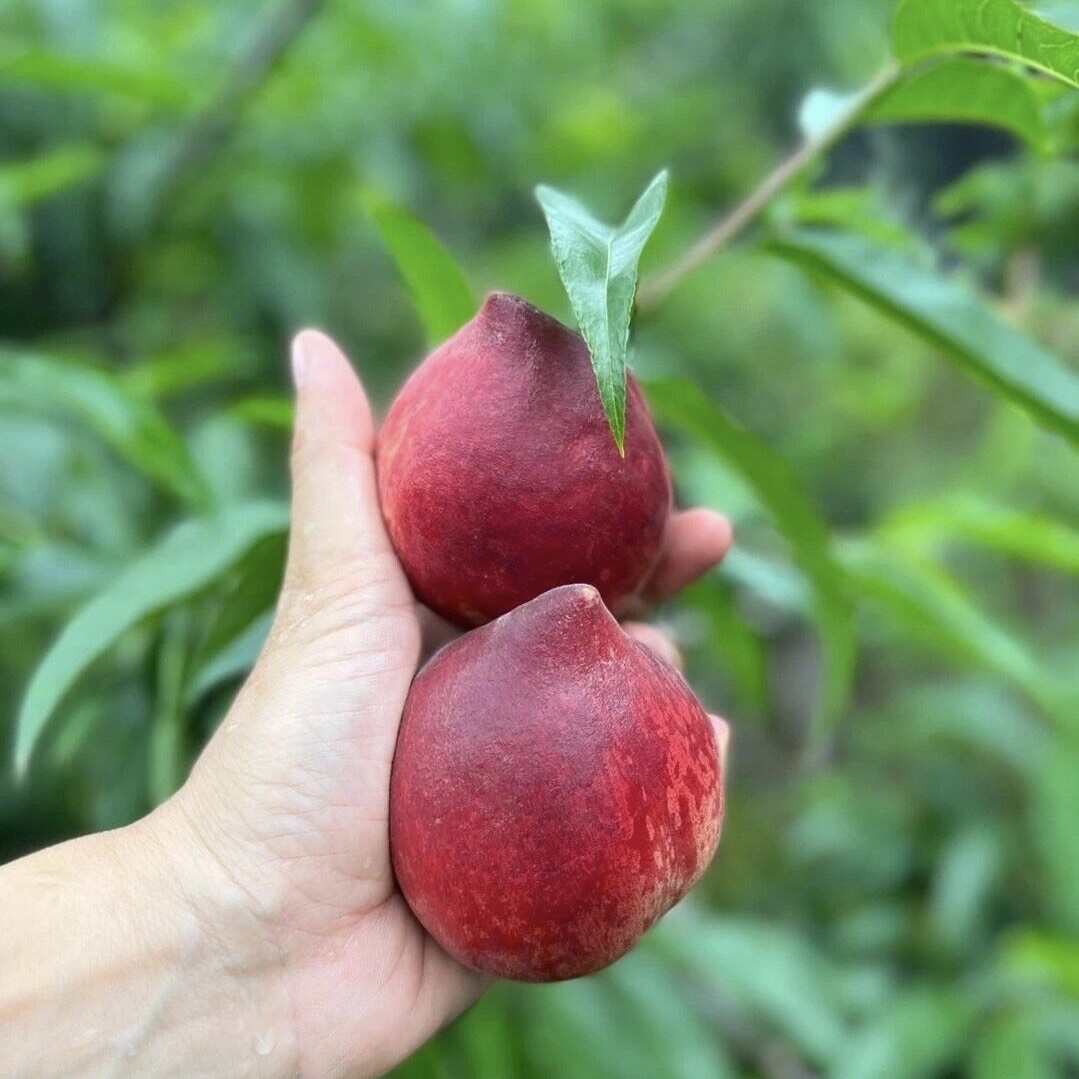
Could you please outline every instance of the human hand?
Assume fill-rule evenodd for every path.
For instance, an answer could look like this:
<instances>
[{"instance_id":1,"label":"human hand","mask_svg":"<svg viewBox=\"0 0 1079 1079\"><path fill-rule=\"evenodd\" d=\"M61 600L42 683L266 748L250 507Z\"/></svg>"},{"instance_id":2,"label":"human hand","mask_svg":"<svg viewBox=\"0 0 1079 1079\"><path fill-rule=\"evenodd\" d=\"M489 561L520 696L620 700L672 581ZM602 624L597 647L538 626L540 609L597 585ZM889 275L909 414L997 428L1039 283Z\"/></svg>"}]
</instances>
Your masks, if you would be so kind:
<instances>
[{"instance_id":1,"label":"human hand","mask_svg":"<svg viewBox=\"0 0 1079 1079\"><path fill-rule=\"evenodd\" d=\"M297 391L292 526L286 576L273 628L256 667L183 788L148 821L163 848L185 852L176 872L201 925L232 955L231 973L252 1005L252 1021L286 1074L379 1075L407 1056L478 996L486 982L445 954L416 921L394 884L388 841L389 780L398 724L423 645L422 619L383 527L375 484L373 419L363 390L344 356L326 336L306 330L294 342L293 363ZM729 524L708 510L692 510L673 517L667 546L647 591L653 601L671 594L719 562L731 543ZM670 660L678 657L664 634L641 623L626 628ZM720 744L725 747L726 727L719 723Z\"/></svg>"}]
</instances>

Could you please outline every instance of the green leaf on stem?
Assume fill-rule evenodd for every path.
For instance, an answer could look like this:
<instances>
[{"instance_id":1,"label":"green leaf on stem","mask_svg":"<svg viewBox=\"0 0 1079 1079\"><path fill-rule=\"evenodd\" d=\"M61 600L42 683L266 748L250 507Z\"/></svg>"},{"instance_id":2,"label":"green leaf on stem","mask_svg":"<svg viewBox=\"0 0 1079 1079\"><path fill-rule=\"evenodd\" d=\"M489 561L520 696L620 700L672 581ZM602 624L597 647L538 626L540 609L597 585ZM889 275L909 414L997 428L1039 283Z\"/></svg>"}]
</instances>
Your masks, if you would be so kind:
<instances>
[{"instance_id":1,"label":"green leaf on stem","mask_svg":"<svg viewBox=\"0 0 1079 1079\"><path fill-rule=\"evenodd\" d=\"M891 89L874 102L859 119L860 124L921 123L967 123L1001 128L1039 148L1044 148L1049 137L1041 99L1030 76L1003 66L965 57L954 57L926 68L909 72Z\"/></svg>"},{"instance_id":2,"label":"green leaf on stem","mask_svg":"<svg viewBox=\"0 0 1079 1079\"><path fill-rule=\"evenodd\" d=\"M775 254L829 278L901 322L942 350L944 354L1034 416L1039 421L1079 446L1079 377L1051 354L998 317L982 300L955 280L940 275L898 252L873 244L863 237L820 231L798 230L781 234L767 246Z\"/></svg>"},{"instance_id":3,"label":"green leaf on stem","mask_svg":"<svg viewBox=\"0 0 1079 1079\"><path fill-rule=\"evenodd\" d=\"M964 53L990 53L1021 62L1079 88L1079 36L1043 18L1029 6L1014 0L903 0L896 11L892 34L894 52L900 61L909 64L931 56Z\"/></svg>"},{"instance_id":4,"label":"green leaf on stem","mask_svg":"<svg viewBox=\"0 0 1079 1079\"><path fill-rule=\"evenodd\" d=\"M582 335L587 342L603 408L619 452L624 455L627 351L641 254L662 213L668 186L668 174L664 170L654 178L620 227L611 227L597 220L577 200L542 184L534 191L547 219L554 257Z\"/></svg>"}]
</instances>

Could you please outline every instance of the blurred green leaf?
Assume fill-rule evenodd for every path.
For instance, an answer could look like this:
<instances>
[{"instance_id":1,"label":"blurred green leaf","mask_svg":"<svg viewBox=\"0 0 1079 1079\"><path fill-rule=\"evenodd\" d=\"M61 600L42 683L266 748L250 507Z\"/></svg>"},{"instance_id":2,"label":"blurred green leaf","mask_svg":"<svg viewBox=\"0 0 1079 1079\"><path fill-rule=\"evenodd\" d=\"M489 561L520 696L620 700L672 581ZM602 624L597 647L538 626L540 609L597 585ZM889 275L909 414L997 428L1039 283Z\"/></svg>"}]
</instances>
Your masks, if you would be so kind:
<instances>
[{"instance_id":1,"label":"blurred green leaf","mask_svg":"<svg viewBox=\"0 0 1079 1079\"><path fill-rule=\"evenodd\" d=\"M159 401L194 388L233 380L237 373L237 344L231 341L210 339L193 342L134 364L118 375L119 380L132 393Z\"/></svg>"},{"instance_id":2,"label":"blurred green leaf","mask_svg":"<svg viewBox=\"0 0 1079 1079\"><path fill-rule=\"evenodd\" d=\"M829 528L805 495L786 463L753 434L738 425L691 383L672 380L649 380L645 389L660 422L668 423L712 448L745 478L774 519L777 527L790 545L793 556L812 584L815 610L823 644L825 672L819 694L818 712L811 738L810 754L822 751L846 705L856 656L852 616L846 595L843 569L831 558Z\"/></svg>"},{"instance_id":3,"label":"blurred green leaf","mask_svg":"<svg viewBox=\"0 0 1079 1079\"><path fill-rule=\"evenodd\" d=\"M929 551L956 540L972 542L1007 555L1050 567L1072 575L1079 575L1079 531L1053 518L1000 505L968 492L961 492L941 499L921 502L893 513L880 526L880 534L892 542L908 545L917 550Z\"/></svg>"},{"instance_id":4,"label":"blurred green leaf","mask_svg":"<svg viewBox=\"0 0 1079 1079\"><path fill-rule=\"evenodd\" d=\"M18 408L80 421L156 483L190 504L206 505L209 495L205 482L184 443L165 418L150 402L129 392L118 378L103 370L28 354L0 350L0 408Z\"/></svg>"},{"instance_id":5,"label":"blurred green leaf","mask_svg":"<svg viewBox=\"0 0 1079 1079\"><path fill-rule=\"evenodd\" d=\"M1001 837L989 822L972 826L954 837L943 850L934 876L929 903L929 920L934 937L953 954L974 950L978 945L987 903L1001 869L1003 857Z\"/></svg>"},{"instance_id":6,"label":"blurred green leaf","mask_svg":"<svg viewBox=\"0 0 1079 1079\"><path fill-rule=\"evenodd\" d=\"M173 78L160 63L134 66L102 57L67 55L55 51L0 44L0 84L28 84L65 92L100 92L118 95L172 109L180 109L191 106L198 90L189 83Z\"/></svg>"},{"instance_id":7,"label":"blurred green leaf","mask_svg":"<svg viewBox=\"0 0 1079 1079\"><path fill-rule=\"evenodd\" d=\"M16 771L24 775L35 745L56 706L91 663L107 651L124 632L148 616L200 591L234 564L256 542L287 529L288 509L279 503L261 502L239 505L210 518L183 522L75 614L38 666L25 693L16 721L14 747Z\"/></svg>"},{"instance_id":8,"label":"blurred green leaf","mask_svg":"<svg viewBox=\"0 0 1079 1079\"><path fill-rule=\"evenodd\" d=\"M729 672L740 698L741 705L759 713L766 711L768 698L768 673L764 646L738 609L730 589L713 578L706 578L685 591L682 595L683 602L701 613L708 625L709 655Z\"/></svg>"},{"instance_id":9,"label":"blurred green leaf","mask_svg":"<svg viewBox=\"0 0 1079 1079\"><path fill-rule=\"evenodd\" d=\"M677 917L669 916L652 935L654 944L701 978L714 994L730 995L749 1014L758 1016L793 1041L815 1064L825 1065L842 1057L849 1037L839 1007L839 988L835 972L807 941L782 925L750 918L703 918L681 910Z\"/></svg>"},{"instance_id":10,"label":"blurred green leaf","mask_svg":"<svg viewBox=\"0 0 1079 1079\"><path fill-rule=\"evenodd\" d=\"M1016 929L1002 940L998 960L1001 971L1007 978L1015 979L1022 983L1052 988L1071 998L1079 999L1079 943L1074 936L1067 936L1036 928Z\"/></svg>"},{"instance_id":11,"label":"blurred green leaf","mask_svg":"<svg viewBox=\"0 0 1079 1079\"><path fill-rule=\"evenodd\" d=\"M641 254L662 213L667 194L668 174L664 170L651 181L621 226L611 227L595 219L580 202L550 187L539 185L534 191L547 220L555 262L581 332L587 342L603 407L618 450L624 455L627 350Z\"/></svg>"},{"instance_id":12,"label":"blurred green leaf","mask_svg":"<svg viewBox=\"0 0 1079 1079\"><path fill-rule=\"evenodd\" d=\"M451 1036L465 1059L469 1074L479 1079L516 1075L514 1044L516 1017L506 1006L505 996L508 990L496 990L488 993L451 1028Z\"/></svg>"},{"instance_id":13,"label":"blurred green leaf","mask_svg":"<svg viewBox=\"0 0 1079 1079\"><path fill-rule=\"evenodd\" d=\"M290 432L293 426L294 410L292 401L288 398L263 395L244 398L234 403L229 410L232 415L238 418L257 425Z\"/></svg>"},{"instance_id":14,"label":"blurred green leaf","mask_svg":"<svg viewBox=\"0 0 1079 1079\"><path fill-rule=\"evenodd\" d=\"M258 451L257 436L250 426L226 409L210 413L190 430L187 438L190 453L206 483L215 505L240 502L257 496L260 489L260 466L262 462Z\"/></svg>"},{"instance_id":15,"label":"blurred green leaf","mask_svg":"<svg viewBox=\"0 0 1079 1079\"><path fill-rule=\"evenodd\" d=\"M245 676L253 668L270 632L274 615L274 611L266 611L226 644L211 654L193 674L186 690L185 703L190 707L200 700L202 696L226 682Z\"/></svg>"},{"instance_id":16,"label":"blurred green leaf","mask_svg":"<svg viewBox=\"0 0 1079 1079\"><path fill-rule=\"evenodd\" d=\"M104 164L104 155L95 147L86 143L55 148L31 160L0 163L0 207L25 207L85 181L100 172Z\"/></svg>"},{"instance_id":17,"label":"blurred green leaf","mask_svg":"<svg viewBox=\"0 0 1079 1079\"><path fill-rule=\"evenodd\" d=\"M1034 849L1039 855L1045 910L1055 924L1079 938L1079 746L1073 738L1059 740L1052 753L1047 755L1033 785L1030 812L1030 832ZM1078 725L1074 714L1070 717L1072 732Z\"/></svg>"},{"instance_id":18,"label":"blurred green leaf","mask_svg":"<svg viewBox=\"0 0 1079 1079\"><path fill-rule=\"evenodd\" d=\"M950 1066L962 1056L972 1021L971 1006L958 992L928 987L908 991L892 1003L864 1029L853 1037L830 1074L835 1079L929 1079L949 1073Z\"/></svg>"},{"instance_id":19,"label":"blurred green leaf","mask_svg":"<svg viewBox=\"0 0 1079 1079\"><path fill-rule=\"evenodd\" d=\"M998 318L982 302L956 282L932 272L889 249L873 245L863 238L837 233L798 231L781 235L769 244L769 249L784 258L825 275L943 349L948 356L1079 446L1079 376L1042 348Z\"/></svg>"},{"instance_id":20,"label":"blurred green leaf","mask_svg":"<svg viewBox=\"0 0 1079 1079\"><path fill-rule=\"evenodd\" d=\"M407 211L374 192L365 192L363 198L368 213L375 225L385 246L394 259L424 325L429 344L434 345L449 337L474 316L476 304L472 289L456 260L428 227Z\"/></svg>"},{"instance_id":21,"label":"blurred green leaf","mask_svg":"<svg viewBox=\"0 0 1079 1079\"><path fill-rule=\"evenodd\" d=\"M904 249L915 247L918 242L912 234L898 222L891 219L879 192L869 187L831 187L826 189L794 190L772 209L773 217L784 226L840 226L850 231L860 233L877 243Z\"/></svg>"},{"instance_id":22,"label":"blurred green leaf","mask_svg":"<svg viewBox=\"0 0 1079 1079\"><path fill-rule=\"evenodd\" d=\"M1054 1062L1045 1034L1042 1018L1030 1011L1006 1013L996 1017L979 1033L974 1044L970 1072L971 1079L1064 1079L1064 1071Z\"/></svg>"},{"instance_id":23,"label":"blurred green leaf","mask_svg":"<svg viewBox=\"0 0 1079 1079\"><path fill-rule=\"evenodd\" d=\"M1045 21L1018 0L902 0L896 12L893 27L893 46L899 59L907 64L929 56L951 53L990 53L1020 61L1079 88L1079 37L1065 29Z\"/></svg>"},{"instance_id":24,"label":"blurred green leaf","mask_svg":"<svg viewBox=\"0 0 1079 1079\"><path fill-rule=\"evenodd\" d=\"M912 636L913 641L933 651L945 646L952 655L963 656L1003 676L1040 703L1046 702L1046 687L1051 680L1026 645L989 619L972 604L955 582L935 566L899 556L867 539L844 541L839 550L842 563L857 585L860 594L878 601Z\"/></svg>"},{"instance_id":25,"label":"blurred green leaf","mask_svg":"<svg viewBox=\"0 0 1079 1079\"><path fill-rule=\"evenodd\" d=\"M190 620L186 611L179 609L170 612L164 623L157 658L157 683L150 732L148 782L150 796L154 804L161 804L178 789L184 777L185 768L184 749L184 707L183 692L189 648Z\"/></svg>"},{"instance_id":26,"label":"blurred green leaf","mask_svg":"<svg viewBox=\"0 0 1079 1079\"><path fill-rule=\"evenodd\" d=\"M736 545L723 560L719 572L721 576L737 584L768 604L785 613L808 617L812 616L812 593L805 576L798 568L749 551Z\"/></svg>"},{"instance_id":27,"label":"blurred green leaf","mask_svg":"<svg viewBox=\"0 0 1079 1079\"><path fill-rule=\"evenodd\" d=\"M254 543L236 562L207 603L211 608L207 624L191 659L191 683L187 688L189 703L209 689L252 665L267 634L273 609L283 578L286 542L284 533L274 533Z\"/></svg>"},{"instance_id":28,"label":"blurred green leaf","mask_svg":"<svg viewBox=\"0 0 1079 1079\"><path fill-rule=\"evenodd\" d=\"M615 1075L629 1079L651 1079L646 1062L640 1059L637 1046L616 1007L616 1003L601 978L586 978L553 985L537 986L530 991L531 1003L524 1033L529 1059L542 1062L547 1074L554 1076Z\"/></svg>"},{"instance_id":29,"label":"blurred green leaf","mask_svg":"<svg viewBox=\"0 0 1079 1079\"><path fill-rule=\"evenodd\" d=\"M649 949L643 947L611 968L606 978L619 1001L622 1016L621 1029L632 1034L629 1039L639 1044L638 1057L641 1074L650 1077L669 1076L674 1079L735 1079L737 1074L731 1061L721 1049L715 1032L711 1031L687 999L669 967Z\"/></svg>"},{"instance_id":30,"label":"blurred green leaf","mask_svg":"<svg viewBox=\"0 0 1079 1079\"><path fill-rule=\"evenodd\" d=\"M940 123L965 123L1002 128L1039 148L1045 147L1048 134L1040 98L1030 78L1008 68L958 56L930 67L909 72L897 85L875 101L858 120L860 124L925 122Z\"/></svg>"},{"instance_id":31,"label":"blurred green leaf","mask_svg":"<svg viewBox=\"0 0 1079 1079\"><path fill-rule=\"evenodd\" d=\"M1052 735L1045 725L1026 712L1012 695L1003 691L995 678L974 681L951 672L942 683L904 689L887 712L879 730L887 731L892 741L905 747L911 758L921 758L929 748L935 753L958 749L964 760L986 761L1005 768L1032 786L1053 743Z\"/></svg>"},{"instance_id":32,"label":"blurred green leaf","mask_svg":"<svg viewBox=\"0 0 1079 1079\"><path fill-rule=\"evenodd\" d=\"M212 610L203 639L200 643L198 661L213 656L232 641L256 619L272 608L279 594L283 577L286 549L286 535L282 532L274 532L252 544L234 564L227 579L209 600Z\"/></svg>"},{"instance_id":33,"label":"blurred green leaf","mask_svg":"<svg viewBox=\"0 0 1079 1079\"><path fill-rule=\"evenodd\" d=\"M818 138L840 118L848 115L851 127L893 123L964 123L1003 128L1038 148L1045 147L1049 134L1041 100L1032 80L1017 71L966 57L955 57L897 72L893 81L879 93L865 97L861 108L852 112L859 99L858 93L844 93L817 87L804 97L799 112L799 124L807 138Z\"/></svg>"}]
</instances>

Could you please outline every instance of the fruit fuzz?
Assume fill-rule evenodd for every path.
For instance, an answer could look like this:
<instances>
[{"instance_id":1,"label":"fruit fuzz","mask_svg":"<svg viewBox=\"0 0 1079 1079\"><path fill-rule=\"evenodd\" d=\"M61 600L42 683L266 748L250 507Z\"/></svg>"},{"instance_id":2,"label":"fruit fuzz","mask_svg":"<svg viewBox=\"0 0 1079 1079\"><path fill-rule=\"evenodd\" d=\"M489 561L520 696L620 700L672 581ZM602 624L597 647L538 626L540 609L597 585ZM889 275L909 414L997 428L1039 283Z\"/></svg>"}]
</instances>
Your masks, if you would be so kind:
<instances>
[{"instance_id":1,"label":"fruit fuzz","mask_svg":"<svg viewBox=\"0 0 1079 1079\"><path fill-rule=\"evenodd\" d=\"M391 776L390 835L394 868L400 888L420 922L447 952L472 969L521 981L551 981L581 976L603 968L623 955L655 921L681 898L706 868L717 844L723 808L719 757L712 723L678 672L623 632L592 587L575 585L557 588L443 648L416 676L405 707Z\"/></svg>"},{"instance_id":2,"label":"fruit fuzz","mask_svg":"<svg viewBox=\"0 0 1079 1079\"><path fill-rule=\"evenodd\" d=\"M392 405L379 436L377 456L380 499L390 536L418 598L444 617L464 627L482 624L559 585L591 583L616 614L639 591L658 559L670 510L671 493L667 462L641 393L632 375L628 378L624 460L619 454L608 426L583 338L520 298L493 292L473 320L431 354L413 374Z\"/></svg>"}]
</instances>

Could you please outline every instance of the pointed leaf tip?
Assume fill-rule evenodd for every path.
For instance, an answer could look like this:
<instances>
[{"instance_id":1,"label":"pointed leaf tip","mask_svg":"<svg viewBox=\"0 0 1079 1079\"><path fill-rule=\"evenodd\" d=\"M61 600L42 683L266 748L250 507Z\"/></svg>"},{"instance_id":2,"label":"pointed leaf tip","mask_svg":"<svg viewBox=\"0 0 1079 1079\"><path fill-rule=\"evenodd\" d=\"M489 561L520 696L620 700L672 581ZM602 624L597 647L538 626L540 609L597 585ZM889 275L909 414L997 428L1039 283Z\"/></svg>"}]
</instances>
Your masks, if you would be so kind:
<instances>
[{"instance_id":1,"label":"pointed leaf tip","mask_svg":"<svg viewBox=\"0 0 1079 1079\"><path fill-rule=\"evenodd\" d=\"M624 459L627 361L630 325L637 288L639 259L662 213L670 175L666 169L657 174L633 206L622 225L613 228L597 220L579 201L547 185L537 185L533 192L545 215L550 232L552 253L582 335L588 346L601 403L619 453Z\"/></svg>"}]
</instances>

